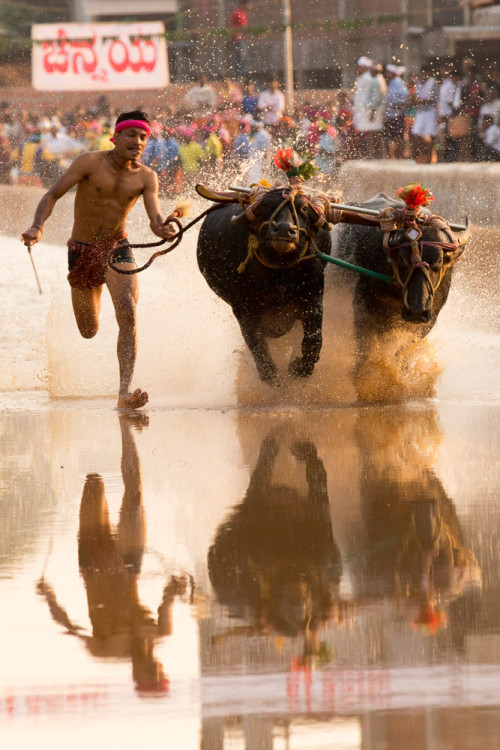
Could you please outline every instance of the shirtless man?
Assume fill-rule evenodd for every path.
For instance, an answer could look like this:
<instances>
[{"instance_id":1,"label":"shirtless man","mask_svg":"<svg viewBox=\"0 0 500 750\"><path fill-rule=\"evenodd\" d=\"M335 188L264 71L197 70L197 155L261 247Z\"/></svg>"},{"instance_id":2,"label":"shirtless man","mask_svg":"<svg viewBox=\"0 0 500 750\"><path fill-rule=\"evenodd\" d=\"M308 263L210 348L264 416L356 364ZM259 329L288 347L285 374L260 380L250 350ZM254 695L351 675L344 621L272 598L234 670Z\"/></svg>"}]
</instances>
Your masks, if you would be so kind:
<instances>
[{"instance_id":1,"label":"shirtless man","mask_svg":"<svg viewBox=\"0 0 500 750\"><path fill-rule=\"evenodd\" d=\"M68 242L68 280L70 284L73 308L78 329L84 338L93 338L98 330L102 288L106 284L111 296L119 329L117 349L120 379L117 408L122 409L138 409L148 402L148 393L139 389L129 392L137 354L136 308L138 297L137 275L121 275L107 266L107 258L110 250L117 246L114 264L126 270L135 268L135 261L126 239L125 224L130 211L142 194L153 234L170 241L175 237L175 228L171 225L165 225L158 198L158 181L155 173L139 161L151 131L146 113L136 110L120 114L115 125L113 150L82 153L48 192L42 198L36 210L33 225L22 234L22 240L27 247L41 240L44 223L51 214L57 201L73 187L77 186L74 208L74 222L71 238Z\"/></svg>"}]
</instances>

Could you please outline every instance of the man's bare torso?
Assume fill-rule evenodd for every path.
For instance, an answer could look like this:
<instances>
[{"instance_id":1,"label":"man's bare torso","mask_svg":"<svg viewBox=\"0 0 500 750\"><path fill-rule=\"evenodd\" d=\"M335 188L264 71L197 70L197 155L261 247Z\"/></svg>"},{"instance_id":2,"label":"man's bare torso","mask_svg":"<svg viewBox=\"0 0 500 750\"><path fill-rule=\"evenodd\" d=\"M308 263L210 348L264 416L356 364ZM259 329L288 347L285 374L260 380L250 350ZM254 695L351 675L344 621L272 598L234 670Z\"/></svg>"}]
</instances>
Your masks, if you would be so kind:
<instances>
[{"instance_id":1,"label":"man's bare torso","mask_svg":"<svg viewBox=\"0 0 500 750\"><path fill-rule=\"evenodd\" d=\"M77 186L74 208L74 222L72 236L76 241L92 243L121 234L125 234L125 225L128 214L144 190L149 169L140 163L134 163L127 169L121 169L112 156L113 152L90 152L84 156L86 174Z\"/></svg>"}]
</instances>

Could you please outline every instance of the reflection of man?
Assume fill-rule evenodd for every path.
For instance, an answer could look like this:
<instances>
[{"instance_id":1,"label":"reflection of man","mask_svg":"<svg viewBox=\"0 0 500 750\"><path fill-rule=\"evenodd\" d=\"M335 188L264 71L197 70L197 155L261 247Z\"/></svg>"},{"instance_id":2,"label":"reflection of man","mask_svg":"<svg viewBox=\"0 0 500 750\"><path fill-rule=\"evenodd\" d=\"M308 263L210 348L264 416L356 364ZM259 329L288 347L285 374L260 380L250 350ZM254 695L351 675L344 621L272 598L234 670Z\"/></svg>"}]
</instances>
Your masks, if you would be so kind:
<instances>
[{"instance_id":1,"label":"reflection of man","mask_svg":"<svg viewBox=\"0 0 500 750\"><path fill-rule=\"evenodd\" d=\"M72 623L64 609L58 604L53 589L42 579L38 584L38 590L47 600L52 616L72 634L83 640L91 654L98 657L131 659L134 683L138 691L168 691L169 682L160 663L154 656L154 645L158 638L172 634L172 609L175 596L186 594L187 578L171 576L164 590L157 618L139 601L138 582L146 538L145 513L143 503L141 471L138 453L131 429L132 422L140 429L147 423L147 416L136 414L134 418L125 414L120 417L122 444L122 475L124 490L118 526L115 533L111 525L103 480L99 474L87 474L81 500L78 554L80 571L85 583L89 616L92 626L92 636L83 635L80 628Z\"/></svg>"}]
</instances>

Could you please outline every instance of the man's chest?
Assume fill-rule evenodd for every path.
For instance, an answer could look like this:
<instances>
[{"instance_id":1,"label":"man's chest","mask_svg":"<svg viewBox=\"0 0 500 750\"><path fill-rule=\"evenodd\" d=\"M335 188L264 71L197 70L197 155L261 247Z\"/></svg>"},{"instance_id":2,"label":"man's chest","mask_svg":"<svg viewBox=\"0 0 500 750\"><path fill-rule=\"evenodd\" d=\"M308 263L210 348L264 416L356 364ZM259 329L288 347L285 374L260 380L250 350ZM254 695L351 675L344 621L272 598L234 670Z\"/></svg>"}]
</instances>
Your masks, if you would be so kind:
<instances>
[{"instance_id":1,"label":"man's chest","mask_svg":"<svg viewBox=\"0 0 500 750\"><path fill-rule=\"evenodd\" d=\"M141 175L132 175L129 173L119 174L121 173L113 174L107 171L101 170L99 172L89 177L85 184L86 192L92 194L97 199L104 201L112 201L123 204L126 204L136 199L143 191L143 181Z\"/></svg>"}]
</instances>

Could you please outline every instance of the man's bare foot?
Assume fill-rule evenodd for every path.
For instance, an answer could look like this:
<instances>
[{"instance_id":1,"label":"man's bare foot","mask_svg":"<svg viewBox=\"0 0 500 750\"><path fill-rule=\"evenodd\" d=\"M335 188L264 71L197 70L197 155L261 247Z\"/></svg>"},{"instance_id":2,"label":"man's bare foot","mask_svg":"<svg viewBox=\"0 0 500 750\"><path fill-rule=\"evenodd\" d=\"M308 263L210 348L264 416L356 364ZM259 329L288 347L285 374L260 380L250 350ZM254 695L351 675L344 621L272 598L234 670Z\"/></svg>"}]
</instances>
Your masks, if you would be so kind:
<instances>
[{"instance_id":1,"label":"man's bare foot","mask_svg":"<svg viewBox=\"0 0 500 750\"><path fill-rule=\"evenodd\" d=\"M129 410L136 409L143 407L148 401L148 396L147 392L143 392L138 387L133 393L129 394L120 395L118 401L117 405L117 409Z\"/></svg>"}]
</instances>

